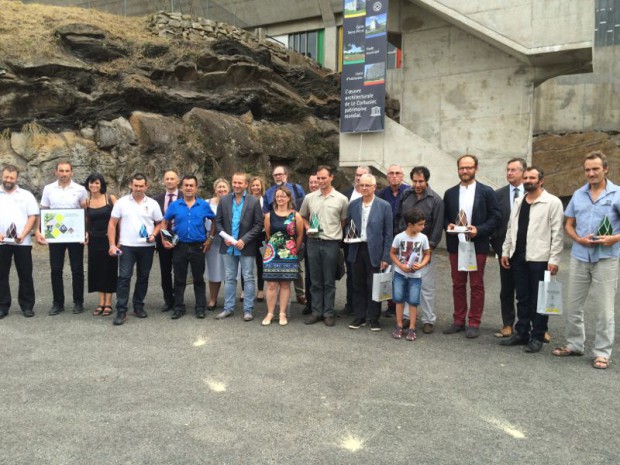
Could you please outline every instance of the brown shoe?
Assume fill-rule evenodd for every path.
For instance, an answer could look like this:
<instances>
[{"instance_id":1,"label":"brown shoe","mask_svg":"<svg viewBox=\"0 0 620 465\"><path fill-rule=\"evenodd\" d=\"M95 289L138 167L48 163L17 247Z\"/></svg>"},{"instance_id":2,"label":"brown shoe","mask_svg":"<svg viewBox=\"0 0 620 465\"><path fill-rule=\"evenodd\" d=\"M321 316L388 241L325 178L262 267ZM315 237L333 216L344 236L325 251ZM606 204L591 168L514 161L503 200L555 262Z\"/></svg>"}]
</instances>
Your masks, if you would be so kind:
<instances>
[{"instance_id":1,"label":"brown shoe","mask_svg":"<svg viewBox=\"0 0 620 465\"><path fill-rule=\"evenodd\" d=\"M549 343L551 340L551 334L549 332L545 332L543 339L544 344L545 343Z\"/></svg>"},{"instance_id":2,"label":"brown shoe","mask_svg":"<svg viewBox=\"0 0 620 465\"><path fill-rule=\"evenodd\" d=\"M335 326L335 318L332 316L325 316L324 318L324 322L326 326L331 327Z\"/></svg>"},{"instance_id":3,"label":"brown shoe","mask_svg":"<svg viewBox=\"0 0 620 465\"><path fill-rule=\"evenodd\" d=\"M426 334L432 334L434 331L434 325L429 323L424 323L423 328L423 333Z\"/></svg>"},{"instance_id":4,"label":"brown shoe","mask_svg":"<svg viewBox=\"0 0 620 465\"><path fill-rule=\"evenodd\" d=\"M513 332L513 328L510 326L503 326L501 330L493 335L498 338L503 338L512 336Z\"/></svg>"}]
</instances>

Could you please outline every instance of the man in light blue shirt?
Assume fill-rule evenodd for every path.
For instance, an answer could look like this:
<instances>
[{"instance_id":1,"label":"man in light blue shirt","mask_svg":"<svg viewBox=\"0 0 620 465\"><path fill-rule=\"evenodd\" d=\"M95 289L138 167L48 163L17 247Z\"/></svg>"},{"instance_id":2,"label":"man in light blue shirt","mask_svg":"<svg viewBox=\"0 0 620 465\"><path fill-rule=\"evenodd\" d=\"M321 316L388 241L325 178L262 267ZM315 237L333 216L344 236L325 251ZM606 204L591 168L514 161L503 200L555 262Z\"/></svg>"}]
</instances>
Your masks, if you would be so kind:
<instances>
[{"instance_id":1,"label":"man in light blue shirt","mask_svg":"<svg viewBox=\"0 0 620 465\"><path fill-rule=\"evenodd\" d=\"M593 368L604 369L608 367L614 340L614 305L618 276L618 259L620 255L620 188L607 179L608 167L606 155L598 150L586 156L584 164L585 173L588 183L575 192L565 212L566 221L565 230L573 241L568 291L567 309L566 346L554 349L553 354L559 356L582 355L584 351L585 336L584 321L584 302L591 292L593 310L597 312L597 319L593 353L595 358L593 364Z\"/></svg>"}]
</instances>

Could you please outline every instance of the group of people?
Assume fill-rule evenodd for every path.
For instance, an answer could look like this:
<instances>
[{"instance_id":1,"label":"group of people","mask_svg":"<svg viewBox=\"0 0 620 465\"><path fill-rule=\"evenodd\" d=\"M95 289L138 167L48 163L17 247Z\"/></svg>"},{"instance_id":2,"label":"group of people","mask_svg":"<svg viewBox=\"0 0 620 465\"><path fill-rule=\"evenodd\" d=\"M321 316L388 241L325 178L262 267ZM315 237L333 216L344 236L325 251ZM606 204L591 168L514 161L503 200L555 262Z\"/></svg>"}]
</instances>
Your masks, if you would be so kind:
<instances>
[{"instance_id":1,"label":"group of people","mask_svg":"<svg viewBox=\"0 0 620 465\"><path fill-rule=\"evenodd\" d=\"M115 326L125 323L129 305L130 281L135 269L136 277L131 305L136 318L147 317L144 306L154 254L158 251L164 311L171 311L173 320L185 315L184 295L191 267L197 319L216 308L219 289L224 281L224 304L216 319L231 317L236 309L238 276L241 280L244 321L253 321L255 300L266 300L267 312L261 324L268 327L276 316L280 326L288 324L287 310L293 287L298 301L304 305L305 324L335 325L336 281L347 271L347 304L340 314L354 317L348 328L380 331L381 302L372 299L373 281L393 267L392 296L385 315L395 317L394 339L416 340L417 307L425 335L435 332L435 260L432 253L445 233L452 278L453 317L444 334L464 333L466 338L478 338L485 303L484 270L491 246L500 261L502 327L496 334L503 346L523 345L528 353L539 352L548 332L548 316L537 312L538 288L546 273L557 274L563 246L563 230L573 241L568 287L566 344L553 350L555 356L583 355L585 336L583 320L584 302L591 290L597 317L593 367L608 368L614 336L614 305L620 248L620 191L607 177L608 165L605 154L592 151L583 162L588 183L576 191L564 212L561 200L544 190L544 171L517 157L507 162L507 185L495 191L477 180L478 158L468 153L456 160L460 183L446 191L442 199L429 185L430 170L420 165L410 171L411 185L403 183L404 168L393 164L387 171L388 186L377 192L377 182L367 166L357 167L353 187L340 193L333 186L333 169L321 165L309 179L309 194L298 184L288 182L288 168L276 165L272 172L274 184L267 190L263 179L240 172L213 182L213 199L198 198L198 178L168 170L163 174L164 193L152 198L147 196L148 182L144 174L134 173L129 182L130 193L118 199L108 193L103 175L91 174L82 186L74 181L72 164L64 160L56 163L56 181L44 187L40 205L42 209L85 209L86 235L84 243L48 243L37 226L39 207L33 195L17 185L19 170L13 165L3 166L0 208L4 213L0 228L0 319L7 315L11 302L8 273L14 259L19 280L18 303L25 317L34 316L34 288L32 280L32 235L49 249L53 302L49 315L56 315L66 310L62 273L67 250L71 267L74 314L84 312L83 248L88 247L88 291L100 293L94 315L112 315L112 295L116 293ZM209 281L208 299L205 278Z\"/></svg>"}]
</instances>

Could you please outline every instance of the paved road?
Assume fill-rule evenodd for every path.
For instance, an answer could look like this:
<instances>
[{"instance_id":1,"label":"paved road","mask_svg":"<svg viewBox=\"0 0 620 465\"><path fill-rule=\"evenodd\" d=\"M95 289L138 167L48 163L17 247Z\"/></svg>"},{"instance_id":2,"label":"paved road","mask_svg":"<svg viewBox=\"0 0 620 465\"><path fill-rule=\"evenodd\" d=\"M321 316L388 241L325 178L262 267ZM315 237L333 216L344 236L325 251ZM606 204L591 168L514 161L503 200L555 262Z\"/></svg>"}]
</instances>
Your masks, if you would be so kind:
<instances>
[{"instance_id":1,"label":"paved road","mask_svg":"<svg viewBox=\"0 0 620 465\"><path fill-rule=\"evenodd\" d=\"M605 372L590 368L591 357L553 358L547 345L540 354L524 354L520 348L500 348L492 334L500 326L497 261L488 261L486 308L480 339L467 340L461 335L421 335L416 343L392 340L387 329L392 322L385 319L382 333L347 329L348 320L339 319L336 327L302 325L300 305L293 304L289 326L260 327L265 304L258 304L258 319L246 324L239 313L224 321L186 317L174 322L158 311L161 301L157 268L153 268L145 321L130 317L124 327L112 327L111 319L67 312L53 318L47 315L51 299L46 252L39 249L36 254L37 314L32 320L21 317L14 305L9 316L0 322L1 391L0 416L0 464L373 464L396 463L437 464L620 464L620 397L618 393L620 368L613 366ZM449 324L452 306L446 253L438 253L438 330ZM563 317L552 317L551 327L556 343L563 332ZM87 295L87 309L96 306L96 296ZM344 282L339 286L338 301L342 307ZM594 324L588 317L588 338Z\"/></svg>"}]
</instances>

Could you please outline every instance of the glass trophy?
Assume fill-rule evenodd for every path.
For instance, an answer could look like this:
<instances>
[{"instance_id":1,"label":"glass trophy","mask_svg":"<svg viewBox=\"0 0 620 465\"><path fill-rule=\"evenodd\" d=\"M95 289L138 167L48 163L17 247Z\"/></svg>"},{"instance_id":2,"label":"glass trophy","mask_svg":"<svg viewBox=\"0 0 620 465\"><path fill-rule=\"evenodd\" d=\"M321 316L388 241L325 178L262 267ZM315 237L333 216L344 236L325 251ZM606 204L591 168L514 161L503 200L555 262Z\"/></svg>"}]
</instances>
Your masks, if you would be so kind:
<instances>
[{"instance_id":1,"label":"glass trophy","mask_svg":"<svg viewBox=\"0 0 620 465\"><path fill-rule=\"evenodd\" d=\"M166 230L162 229L161 234L163 238L166 242L168 242L174 246L179 242L179 239L177 235Z\"/></svg>"},{"instance_id":2,"label":"glass trophy","mask_svg":"<svg viewBox=\"0 0 620 465\"><path fill-rule=\"evenodd\" d=\"M453 234L468 233L467 225L468 227L468 222L466 213L461 209L458 214L454 224L455 224L454 228L448 232Z\"/></svg>"},{"instance_id":3,"label":"glass trophy","mask_svg":"<svg viewBox=\"0 0 620 465\"><path fill-rule=\"evenodd\" d=\"M607 215L605 215L598 228L596 232L596 236L601 236L612 235L613 233L613 228L609 219Z\"/></svg>"},{"instance_id":4,"label":"glass trophy","mask_svg":"<svg viewBox=\"0 0 620 465\"><path fill-rule=\"evenodd\" d=\"M307 230L308 234L315 234L319 233L320 229L320 225L319 218L317 213L313 213L311 216L309 224L309 229Z\"/></svg>"},{"instance_id":5,"label":"glass trophy","mask_svg":"<svg viewBox=\"0 0 620 465\"><path fill-rule=\"evenodd\" d=\"M362 240L358 235L357 230L355 224L353 220L351 220L349 226L348 231L344 240L345 243L357 243L362 242Z\"/></svg>"},{"instance_id":6,"label":"glass trophy","mask_svg":"<svg viewBox=\"0 0 620 465\"><path fill-rule=\"evenodd\" d=\"M144 242L144 243L148 242L148 237L149 235L147 229L145 225L142 225L139 232L139 237L138 242Z\"/></svg>"},{"instance_id":7,"label":"glass trophy","mask_svg":"<svg viewBox=\"0 0 620 465\"><path fill-rule=\"evenodd\" d=\"M13 243L15 243L18 236L16 227L15 223L11 223L7 229L5 233L5 236L3 242L8 244Z\"/></svg>"}]
</instances>

